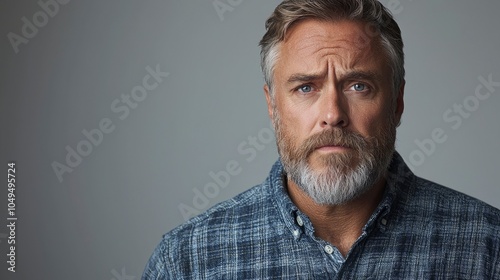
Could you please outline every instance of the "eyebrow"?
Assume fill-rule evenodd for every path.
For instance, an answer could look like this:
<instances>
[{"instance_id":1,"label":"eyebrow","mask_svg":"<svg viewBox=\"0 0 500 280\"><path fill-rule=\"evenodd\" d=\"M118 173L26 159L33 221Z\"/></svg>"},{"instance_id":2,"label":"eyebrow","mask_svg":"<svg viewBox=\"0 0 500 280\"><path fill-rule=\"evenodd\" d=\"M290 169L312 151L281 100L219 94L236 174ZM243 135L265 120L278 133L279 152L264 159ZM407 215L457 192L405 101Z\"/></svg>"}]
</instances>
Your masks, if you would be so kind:
<instances>
[{"instance_id":1,"label":"eyebrow","mask_svg":"<svg viewBox=\"0 0 500 280\"><path fill-rule=\"evenodd\" d=\"M374 81L379 79L380 77L378 74L372 71L353 70L341 75L339 80L369 80ZM287 84L291 84L299 82L308 82L320 79L325 77L326 73L313 73L309 74L301 73L297 73L290 76L287 81Z\"/></svg>"},{"instance_id":2,"label":"eyebrow","mask_svg":"<svg viewBox=\"0 0 500 280\"><path fill-rule=\"evenodd\" d=\"M354 70L342 75L339 79L340 80L366 80L375 81L380 79L380 75L375 72L371 71L366 71Z\"/></svg>"},{"instance_id":3,"label":"eyebrow","mask_svg":"<svg viewBox=\"0 0 500 280\"><path fill-rule=\"evenodd\" d=\"M299 82L308 82L320 79L325 77L325 73L316 73L308 74L298 73L290 76L287 81L287 84L291 84Z\"/></svg>"}]
</instances>

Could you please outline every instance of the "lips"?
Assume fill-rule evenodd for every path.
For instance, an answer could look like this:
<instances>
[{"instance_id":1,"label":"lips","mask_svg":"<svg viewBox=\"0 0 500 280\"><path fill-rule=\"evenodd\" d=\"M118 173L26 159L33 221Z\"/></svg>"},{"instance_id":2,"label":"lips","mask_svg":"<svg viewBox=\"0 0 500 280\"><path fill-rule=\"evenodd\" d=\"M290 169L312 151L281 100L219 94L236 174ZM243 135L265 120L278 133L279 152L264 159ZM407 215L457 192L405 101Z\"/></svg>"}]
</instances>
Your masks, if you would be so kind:
<instances>
[{"instance_id":1,"label":"lips","mask_svg":"<svg viewBox=\"0 0 500 280\"><path fill-rule=\"evenodd\" d=\"M366 145L366 143L362 136L352 132L337 128L330 130L326 130L312 136L305 140L300 147L297 153L297 157L306 158L316 151L322 153L342 153L356 151L362 151Z\"/></svg>"},{"instance_id":2,"label":"lips","mask_svg":"<svg viewBox=\"0 0 500 280\"><path fill-rule=\"evenodd\" d=\"M319 145L314 149L336 149L334 148L343 149L347 149L351 148L347 145L341 144L322 144L324 145Z\"/></svg>"},{"instance_id":3,"label":"lips","mask_svg":"<svg viewBox=\"0 0 500 280\"><path fill-rule=\"evenodd\" d=\"M351 150L347 147L342 145L321 145L314 149L314 151L321 153L325 153L329 154L333 153L337 154L338 153L345 153Z\"/></svg>"}]
</instances>

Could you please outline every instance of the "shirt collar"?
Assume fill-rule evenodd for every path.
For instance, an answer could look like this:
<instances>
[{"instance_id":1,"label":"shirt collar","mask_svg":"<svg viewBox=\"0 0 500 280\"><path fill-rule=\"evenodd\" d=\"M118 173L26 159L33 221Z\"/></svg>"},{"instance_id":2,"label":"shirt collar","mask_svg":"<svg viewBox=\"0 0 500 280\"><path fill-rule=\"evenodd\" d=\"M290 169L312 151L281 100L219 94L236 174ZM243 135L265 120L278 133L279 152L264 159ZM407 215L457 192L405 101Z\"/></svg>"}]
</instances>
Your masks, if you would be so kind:
<instances>
[{"instance_id":1,"label":"shirt collar","mask_svg":"<svg viewBox=\"0 0 500 280\"><path fill-rule=\"evenodd\" d=\"M306 215L301 212L291 200L286 189L286 175L282 164L279 159L273 166L267 181L270 187L269 191L273 202L278 210L286 226L297 240L304 232L313 237L314 231L312 224ZM369 232L378 225L383 232L391 222L388 217L393 203L402 189L408 186L414 176L398 152L394 152L390 165L388 169L386 186L383 197L379 205L374 212L363 229L364 232Z\"/></svg>"}]
</instances>

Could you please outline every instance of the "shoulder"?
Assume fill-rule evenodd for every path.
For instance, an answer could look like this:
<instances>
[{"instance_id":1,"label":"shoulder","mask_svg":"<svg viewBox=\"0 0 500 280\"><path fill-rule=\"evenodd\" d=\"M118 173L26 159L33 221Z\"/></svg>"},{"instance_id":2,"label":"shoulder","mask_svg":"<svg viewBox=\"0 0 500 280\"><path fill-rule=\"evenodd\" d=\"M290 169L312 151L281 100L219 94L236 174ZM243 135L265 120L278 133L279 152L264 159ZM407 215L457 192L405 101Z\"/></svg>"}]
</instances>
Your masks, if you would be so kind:
<instances>
[{"instance_id":1,"label":"shoulder","mask_svg":"<svg viewBox=\"0 0 500 280\"><path fill-rule=\"evenodd\" d=\"M413 176L407 185L401 188L398 198L394 204L393 214L395 218L394 228L396 235L406 241L411 240L410 244L420 244L406 250L420 252L422 247L429 251L431 256L438 256L429 259L434 267L453 267L457 271L476 276L469 278L474 279L483 272L487 275L498 275L500 272L498 264L500 260L500 210L468 195L425 179Z\"/></svg>"},{"instance_id":2,"label":"shoulder","mask_svg":"<svg viewBox=\"0 0 500 280\"><path fill-rule=\"evenodd\" d=\"M417 203L422 206L432 207L435 211L442 211L449 214L454 213L459 213L463 214L466 213L477 214L481 213L487 216L488 220L500 226L500 210L480 200L455 190L425 179L415 176L413 194Z\"/></svg>"},{"instance_id":3,"label":"shoulder","mask_svg":"<svg viewBox=\"0 0 500 280\"><path fill-rule=\"evenodd\" d=\"M181 275L196 275L200 272L196 270L210 265L210 262L221 258L221 248L230 248L234 244L235 248L240 240L248 237L252 228L259 227L259 223L270 223L263 220L269 218L269 212L272 212L272 200L269 193L269 185L265 183L255 186L233 198L217 204L203 213L189 220L165 234L153 253L146 267L143 276L149 279L168 279L177 278Z\"/></svg>"},{"instance_id":4,"label":"shoulder","mask_svg":"<svg viewBox=\"0 0 500 280\"><path fill-rule=\"evenodd\" d=\"M500 210L468 195L423 178L416 176L408 167L400 155L396 152L389 168L389 189L391 193L396 195L395 206L399 212L413 214L417 213L425 218L434 216L453 217L459 217L463 219L474 217L483 216L489 223L500 226Z\"/></svg>"},{"instance_id":5,"label":"shoulder","mask_svg":"<svg viewBox=\"0 0 500 280\"><path fill-rule=\"evenodd\" d=\"M184 279L179 275L202 275L205 271L216 268L222 263L230 261L233 255L244 247L250 248L261 240L280 231L279 229L274 229L271 225L276 224L277 211L270 193L268 184L262 183L226 201L219 203L203 213L189 220L165 234L156 249L147 266L151 273L166 273L175 275L179 279Z\"/></svg>"},{"instance_id":6,"label":"shoulder","mask_svg":"<svg viewBox=\"0 0 500 280\"><path fill-rule=\"evenodd\" d=\"M425 179L413 175L410 185L401 190L400 196L396 204L397 211L403 220L420 222L422 226L432 225L434 229L460 236L466 236L472 234L485 238L494 240L500 246L500 216L500 210L480 200L460 192Z\"/></svg>"},{"instance_id":7,"label":"shoulder","mask_svg":"<svg viewBox=\"0 0 500 280\"><path fill-rule=\"evenodd\" d=\"M274 165L269 175L263 183L253 187L229 200L219 203L198 216L192 218L165 234L153 253L147 265L143 275L147 279L193 279L196 274L200 279L208 275L216 276L220 274L222 269L234 263L235 258L258 258L263 243L268 242L274 244L280 242L287 228L282 218L283 212L279 204L280 200L276 199L276 193L282 191L282 170L279 160Z\"/></svg>"}]
</instances>

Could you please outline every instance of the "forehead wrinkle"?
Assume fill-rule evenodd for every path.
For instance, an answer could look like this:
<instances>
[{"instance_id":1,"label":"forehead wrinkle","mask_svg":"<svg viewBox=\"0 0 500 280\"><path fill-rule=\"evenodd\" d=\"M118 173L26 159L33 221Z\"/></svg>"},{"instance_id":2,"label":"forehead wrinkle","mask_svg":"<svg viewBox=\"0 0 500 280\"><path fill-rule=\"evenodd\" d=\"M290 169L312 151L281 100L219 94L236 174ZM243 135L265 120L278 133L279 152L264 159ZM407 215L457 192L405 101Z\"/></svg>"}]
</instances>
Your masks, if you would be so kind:
<instances>
[{"instance_id":1,"label":"forehead wrinkle","mask_svg":"<svg viewBox=\"0 0 500 280\"><path fill-rule=\"evenodd\" d=\"M299 54L297 57L315 57L318 61L332 55L339 58L340 61L350 62L351 66L356 64L363 59L368 59L370 55L374 53L374 40L360 44L357 40L353 40L349 38L338 38L332 35L328 34L325 37L324 34L317 34L315 35L310 35L304 39L294 44L293 43L289 45L289 52ZM310 38L319 38L315 40L310 40Z\"/></svg>"},{"instance_id":2,"label":"forehead wrinkle","mask_svg":"<svg viewBox=\"0 0 500 280\"><path fill-rule=\"evenodd\" d=\"M324 26L313 26L309 25L308 27L298 25L291 29L280 48L286 55L288 62L284 61L278 61L278 63L284 66L289 77L290 71L302 74L311 74L324 73L328 76L325 72L338 76L354 71L371 71L372 66L376 65L378 60L383 59L383 53L380 53L381 47L378 38L365 38L356 30L351 30L347 31L336 29L330 29L326 32Z\"/></svg>"},{"instance_id":3,"label":"forehead wrinkle","mask_svg":"<svg viewBox=\"0 0 500 280\"><path fill-rule=\"evenodd\" d=\"M307 38L300 40L296 44L290 43L288 49L289 53L293 54L294 53L299 55L297 56L308 57L323 52L326 50L330 50L334 51L337 49L341 49L342 47L338 45L333 45L325 40L310 40L310 38L317 37L323 38L323 36L318 35L314 36Z\"/></svg>"},{"instance_id":4,"label":"forehead wrinkle","mask_svg":"<svg viewBox=\"0 0 500 280\"><path fill-rule=\"evenodd\" d=\"M362 52L343 51L337 52L331 52L329 47L329 49L318 50L324 54L319 54L317 59L319 67L323 67L323 63L326 63L328 68L333 71L334 75L338 75L344 72L347 72L361 68L361 69L366 67L366 64L363 62L369 62L370 55Z\"/></svg>"}]
</instances>

